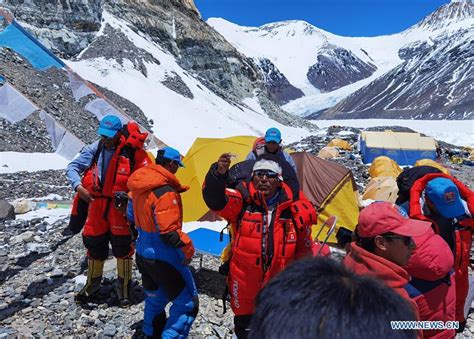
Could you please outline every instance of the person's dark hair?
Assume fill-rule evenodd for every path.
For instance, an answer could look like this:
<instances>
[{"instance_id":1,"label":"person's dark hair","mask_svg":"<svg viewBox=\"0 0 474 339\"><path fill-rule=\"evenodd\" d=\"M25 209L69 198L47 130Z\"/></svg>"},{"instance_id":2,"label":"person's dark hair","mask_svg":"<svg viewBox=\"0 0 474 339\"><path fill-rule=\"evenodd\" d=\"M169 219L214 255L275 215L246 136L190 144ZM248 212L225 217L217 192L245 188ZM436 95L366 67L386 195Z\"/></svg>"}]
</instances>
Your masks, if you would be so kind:
<instances>
[{"instance_id":1,"label":"person's dark hair","mask_svg":"<svg viewBox=\"0 0 474 339\"><path fill-rule=\"evenodd\" d=\"M159 150L157 153L155 160L155 163L159 165L165 166L173 161L164 157L164 150Z\"/></svg>"},{"instance_id":2,"label":"person's dark hair","mask_svg":"<svg viewBox=\"0 0 474 339\"><path fill-rule=\"evenodd\" d=\"M374 253L375 249L375 238L373 237L368 238L364 237L360 237L356 229L355 236L356 240L356 244L365 250L371 253Z\"/></svg>"},{"instance_id":3,"label":"person's dark hair","mask_svg":"<svg viewBox=\"0 0 474 339\"><path fill-rule=\"evenodd\" d=\"M318 257L305 260L300 260L291 265L269 282L259 295L256 302L256 309L252 319L249 338L377 338L416 338L417 333L413 330L392 330L390 321L415 321L416 317L410 304L394 291L382 283L373 278L354 274L332 259Z\"/></svg>"},{"instance_id":4,"label":"person's dark hair","mask_svg":"<svg viewBox=\"0 0 474 339\"><path fill-rule=\"evenodd\" d=\"M338 247L343 248L348 244L351 242L352 242L353 232L350 230L341 226L338 231L337 230L336 236Z\"/></svg>"},{"instance_id":5,"label":"person's dark hair","mask_svg":"<svg viewBox=\"0 0 474 339\"><path fill-rule=\"evenodd\" d=\"M375 251L375 237L365 238L358 235L357 231L355 232L356 238L356 243L365 250L369 252L374 253ZM387 232L379 235L383 236L382 237L386 238L387 241L392 241L393 239L389 237L395 236L397 235L391 232Z\"/></svg>"}]
</instances>

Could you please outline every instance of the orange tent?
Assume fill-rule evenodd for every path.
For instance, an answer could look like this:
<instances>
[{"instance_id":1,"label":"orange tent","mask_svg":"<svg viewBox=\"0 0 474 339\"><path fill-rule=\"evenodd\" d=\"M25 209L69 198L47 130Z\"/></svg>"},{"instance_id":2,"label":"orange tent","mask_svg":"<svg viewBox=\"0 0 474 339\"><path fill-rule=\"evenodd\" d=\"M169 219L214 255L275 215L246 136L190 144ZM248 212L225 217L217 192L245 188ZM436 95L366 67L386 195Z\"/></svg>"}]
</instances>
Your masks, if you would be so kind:
<instances>
[{"instance_id":1,"label":"orange tent","mask_svg":"<svg viewBox=\"0 0 474 339\"><path fill-rule=\"evenodd\" d=\"M338 138L336 138L332 140L326 145L329 147L336 147L340 149L351 151L352 150L352 146L345 140Z\"/></svg>"}]
</instances>

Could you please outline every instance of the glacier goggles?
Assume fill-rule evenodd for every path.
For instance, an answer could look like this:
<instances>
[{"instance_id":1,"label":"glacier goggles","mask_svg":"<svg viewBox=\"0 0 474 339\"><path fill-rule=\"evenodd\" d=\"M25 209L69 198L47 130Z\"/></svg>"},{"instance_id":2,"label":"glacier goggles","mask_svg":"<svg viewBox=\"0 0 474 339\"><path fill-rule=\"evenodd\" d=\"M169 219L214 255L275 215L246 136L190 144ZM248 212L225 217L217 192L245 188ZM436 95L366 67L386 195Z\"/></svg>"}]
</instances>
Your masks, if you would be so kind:
<instances>
[{"instance_id":1,"label":"glacier goggles","mask_svg":"<svg viewBox=\"0 0 474 339\"><path fill-rule=\"evenodd\" d=\"M259 178L263 178L265 176L269 179L271 179L278 178L279 174L270 170L257 170L252 173Z\"/></svg>"}]
</instances>

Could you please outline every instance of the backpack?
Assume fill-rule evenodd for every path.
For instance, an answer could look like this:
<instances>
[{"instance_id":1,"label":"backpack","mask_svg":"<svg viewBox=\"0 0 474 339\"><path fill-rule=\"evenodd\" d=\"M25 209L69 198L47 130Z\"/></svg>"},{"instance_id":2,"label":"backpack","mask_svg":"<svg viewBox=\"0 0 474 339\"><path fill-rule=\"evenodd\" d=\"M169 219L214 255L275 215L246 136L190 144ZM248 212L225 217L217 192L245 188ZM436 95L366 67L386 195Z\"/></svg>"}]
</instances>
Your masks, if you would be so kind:
<instances>
[{"instance_id":1,"label":"backpack","mask_svg":"<svg viewBox=\"0 0 474 339\"><path fill-rule=\"evenodd\" d=\"M410 190L414 183L419 179L427 174L432 173L443 173L438 169L431 166L418 166L406 169L401 173L399 175L396 180L399 191L396 203L399 206L410 200Z\"/></svg>"},{"instance_id":2,"label":"backpack","mask_svg":"<svg viewBox=\"0 0 474 339\"><path fill-rule=\"evenodd\" d=\"M254 142L252 147L252 151L254 154L256 159L257 158L261 155L264 154L265 154L265 143L266 145L265 138L263 137L258 137Z\"/></svg>"},{"instance_id":3,"label":"backpack","mask_svg":"<svg viewBox=\"0 0 474 339\"><path fill-rule=\"evenodd\" d=\"M125 124L120 132L121 136L121 140L124 144L120 153L120 156L126 156L130 161L130 165L133 170L135 163L135 150L144 148L144 143L148 135L146 132L141 133L138 125L135 121L130 121L126 124ZM87 219L89 204L80 198L77 193L74 198L71 214L68 227L73 234L77 234L81 232ZM97 162L103 147L102 143L99 143L98 149L94 155L91 163L84 173L84 174Z\"/></svg>"},{"instance_id":4,"label":"backpack","mask_svg":"<svg viewBox=\"0 0 474 339\"><path fill-rule=\"evenodd\" d=\"M130 121L126 124L125 124L120 132L121 136L123 139L124 145L121 151L120 155L127 157L130 161L131 167L133 169L135 162L135 151L138 149L144 149L144 144L148 136L148 132L141 133L138 124L134 121Z\"/></svg>"}]
</instances>

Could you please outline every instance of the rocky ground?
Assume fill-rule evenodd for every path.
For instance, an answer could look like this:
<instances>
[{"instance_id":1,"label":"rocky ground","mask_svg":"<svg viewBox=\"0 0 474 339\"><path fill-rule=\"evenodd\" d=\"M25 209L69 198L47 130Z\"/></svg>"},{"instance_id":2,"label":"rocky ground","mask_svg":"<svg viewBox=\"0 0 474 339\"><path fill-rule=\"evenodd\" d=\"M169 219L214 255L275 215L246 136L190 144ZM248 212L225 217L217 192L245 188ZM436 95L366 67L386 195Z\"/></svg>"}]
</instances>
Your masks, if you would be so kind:
<instances>
[{"instance_id":1,"label":"rocky ground","mask_svg":"<svg viewBox=\"0 0 474 339\"><path fill-rule=\"evenodd\" d=\"M92 95L84 96L78 103L74 99L67 73L54 67L44 71L39 71L35 69L24 59L8 49L0 49L0 73L17 89L28 98L40 109L51 115L68 130L86 143L94 142L97 138L97 118L91 113L85 110L85 105L96 98ZM5 151L30 152L52 152L51 141L43 122L39 117L39 110L25 119L13 125L5 120L0 118L0 150ZM110 91L100 88L103 93L132 118L150 130L151 124L140 109L134 104Z\"/></svg>"},{"instance_id":2,"label":"rocky ground","mask_svg":"<svg viewBox=\"0 0 474 339\"><path fill-rule=\"evenodd\" d=\"M140 337L143 315L143 294L138 270L133 273L133 289L134 303L130 308L123 310L118 307L114 291L115 277L115 261L110 257L105 267L104 281L101 292L91 303L80 306L74 302L74 294L84 285L86 269L85 254L80 235L72 236L67 232L67 209L61 217L51 217L41 216L26 220L19 219L0 223L0 338L31 337ZM228 306L224 315L221 300L226 279L218 273L219 259L203 255L202 269L194 273L200 294L200 311L190 333L191 338L229 338L233 336L232 313ZM41 171L33 173L21 172L0 175L0 198L10 201L20 198L40 198L54 193L66 201L72 200L72 193L62 171ZM315 135L290 146L296 149L305 149L315 153L331 139L337 136L348 139L351 143L356 141L358 130L331 128L322 135ZM351 168L361 191L368 181L367 166L363 165L359 157L347 152L339 158L332 160ZM444 163L454 175L472 187L474 178L474 167L453 165L443 158ZM458 338L474 337L474 313L472 313L465 330ZM192 265L195 269L200 268L200 258L194 258ZM456 149L451 145L442 145L448 149ZM336 257L340 259L341 254L337 252Z\"/></svg>"},{"instance_id":3,"label":"rocky ground","mask_svg":"<svg viewBox=\"0 0 474 339\"><path fill-rule=\"evenodd\" d=\"M35 198L44 197L50 194L57 194L64 198L62 199L67 201L73 199L73 193L66 178L64 170L46 170L48 171L26 172L19 172L4 174L0 174L0 199L11 201L22 198Z\"/></svg>"},{"instance_id":4,"label":"rocky ground","mask_svg":"<svg viewBox=\"0 0 474 339\"><path fill-rule=\"evenodd\" d=\"M115 260L110 257L105 266L103 286L99 295L87 304L80 306L74 302L74 294L82 287L85 280L86 261L80 235L72 236L67 232L67 217L49 223L45 218L35 218L28 221L20 220L9 221L0 225L0 338L33 337L75 337L86 338L95 337L140 338L143 315L143 294L138 271L134 270L133 274L132 293L134 301L129 309L119 309L114 291L115 281ZM203 256L202 268L195 273L200 299L200 311L190 333L190 338L229 338L233 337L232 312L228 307L224 315L221 298L224 288L225 279L217 272L219 259L208 256ZM474 312L468 320L468 328L457 338L469 338L474 336ZM194 269L200 268L200 258L195 258L192 263ZM341 254L337 251L335 258L340 259Z\"/></svg>"}]
</instances>

